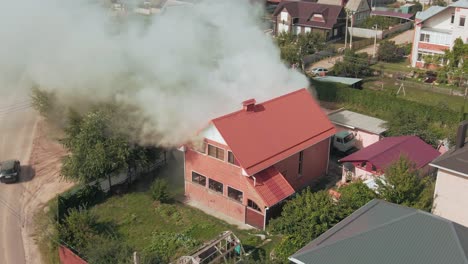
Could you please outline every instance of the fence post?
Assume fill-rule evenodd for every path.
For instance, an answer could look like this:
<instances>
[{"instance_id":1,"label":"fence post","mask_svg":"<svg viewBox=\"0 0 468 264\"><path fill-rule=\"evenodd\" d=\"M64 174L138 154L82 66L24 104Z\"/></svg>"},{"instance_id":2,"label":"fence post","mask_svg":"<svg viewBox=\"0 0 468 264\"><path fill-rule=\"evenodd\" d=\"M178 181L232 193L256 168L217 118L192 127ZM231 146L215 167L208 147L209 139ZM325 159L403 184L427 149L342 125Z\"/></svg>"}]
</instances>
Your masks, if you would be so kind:
<instances>
[{"instance_id":1,"label":"fence post","mask_svg":"<svg viewBox=\"0 0 468 264\"><path fill-rule=\"evenodd\" d=\"M138 252L135 251L133 254L133 263L135 264L139 264L140 262L140 261L139 257Z\"/></svg>"}]
</instances>

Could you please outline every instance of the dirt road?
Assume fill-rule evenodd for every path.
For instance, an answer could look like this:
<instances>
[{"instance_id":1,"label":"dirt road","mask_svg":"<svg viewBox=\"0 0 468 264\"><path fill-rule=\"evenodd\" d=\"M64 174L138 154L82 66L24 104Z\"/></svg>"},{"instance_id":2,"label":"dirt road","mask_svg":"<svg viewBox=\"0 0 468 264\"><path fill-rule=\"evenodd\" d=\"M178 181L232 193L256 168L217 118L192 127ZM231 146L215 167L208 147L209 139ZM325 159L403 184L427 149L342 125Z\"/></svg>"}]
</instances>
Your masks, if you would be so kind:
<instances>
[{"instance_id":1,"label":"dirt road","mask_svg":"<svg viewBox=\"0 0 468 264\"><path fill-rule=\"evenodd\" d=\"M341 56L337 56L329 58L324 59L314 63L308 67L309 70L316 67L323 67L329 69L333 67L336 61L341 60L343 56L339 55ZM399 34L389 40L395 41L396 44L410 43L413 40L414 30L408 30L404 32L400 34ZM371 55L374 53L374 47L375 46L371 45L357 51L360 52L365 52ZM377 45L377 50L378 48L378 43Z\"/></svg>"},{"instance_id":2,"label":"dirt road","mask_svg":"<svg viewBox=\"0 0 468 264\"><path fill-rule=\"evenodd\" d=\"M21 160L22 170L20 177L20 182L15 184L0 184L0 263L5 264L26 264L22 238L22 227L26 217L22 213L22 200L24 189L24 184L33 179L33 171L30 166L29 162L32 144L37 118L35 111L30 107L29 98L27 91L19 91L17 90L1 96L0 105L0 160L15 159Z\"/></svg>"}]
</instances>

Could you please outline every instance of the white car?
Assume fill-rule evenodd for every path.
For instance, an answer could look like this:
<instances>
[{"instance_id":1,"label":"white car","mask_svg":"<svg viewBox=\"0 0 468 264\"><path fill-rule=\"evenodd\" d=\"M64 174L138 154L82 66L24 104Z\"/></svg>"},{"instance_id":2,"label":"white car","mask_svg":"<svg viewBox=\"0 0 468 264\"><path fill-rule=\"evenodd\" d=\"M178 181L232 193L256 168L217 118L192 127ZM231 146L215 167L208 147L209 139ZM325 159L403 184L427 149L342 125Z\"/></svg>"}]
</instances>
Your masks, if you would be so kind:
<instances>
[{"instance_id":1,"label":"white car","mask_svg":"<svg viewBox=\"0 0 468 264\"><path fill-rule=\"evenodd\" d=\"M313 68L311 71L312 74L315 75L323 76L324 75L328 72L328 69L321 67L316 67L318 68Z\"/></svg>"}]
</instances>

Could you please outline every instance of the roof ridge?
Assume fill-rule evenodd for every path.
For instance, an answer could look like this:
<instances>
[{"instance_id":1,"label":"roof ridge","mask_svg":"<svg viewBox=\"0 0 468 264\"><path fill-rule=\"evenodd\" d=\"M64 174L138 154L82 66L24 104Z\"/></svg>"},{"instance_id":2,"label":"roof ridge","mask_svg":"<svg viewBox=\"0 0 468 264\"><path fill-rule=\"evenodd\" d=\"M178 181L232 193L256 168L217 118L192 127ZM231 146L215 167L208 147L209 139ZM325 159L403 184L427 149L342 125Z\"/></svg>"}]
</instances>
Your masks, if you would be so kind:
<instances>
[{"instance_id":1,"label":"roof ridge","mask_svg":"<svg viewBox=\"0 0 468 264\"><path fill-rule=\"evenodd\" d=\"M454 222L447 220L449 223L449 227L452 231L453 235L458 239L456 239L456 243L458 246L459 250L462 255L463 259L464 259L465 263L468 263L468 258L465 251L462 246L460 242L460 238L459 238L458 234L455 229Z\"/></svg>"},{"instance_id":2,"label":"roof ridge","mask_svg":"<svg viewBox=\"0 0 468 264\"><path fill-rule=\"evenodd\" d=\"M357 233L354 235L341 239L337 240L330 244L320 245L306 252L301 252L298 256L314 251L331 246L338 243L342 243L344 241L361 236L362 236L373 231L386 227L386 226L394 224L404 219L417 214L417 212L411 212L411 213L396 218L385 223L365 231Z\"/></svg>"},{"instance_id":3,"label":"roof ridge","mask_svg":"<svg viewBox=\"0 0 468 264\"><path fill-rule=\"evenodd\" d=\"M304 90L309 91L305 88L301 88L297 90L289 93L287 93L282 95L262 102L256 103L256 105L260 104L261 105L268 103L270 103L279 99L281 99L300 92ZM241 109L236 111L235 111L221 116L213 119L209 122L212 122L223 119L238 113L245 111L246 110Z\"/></svg>"}]
</instances>

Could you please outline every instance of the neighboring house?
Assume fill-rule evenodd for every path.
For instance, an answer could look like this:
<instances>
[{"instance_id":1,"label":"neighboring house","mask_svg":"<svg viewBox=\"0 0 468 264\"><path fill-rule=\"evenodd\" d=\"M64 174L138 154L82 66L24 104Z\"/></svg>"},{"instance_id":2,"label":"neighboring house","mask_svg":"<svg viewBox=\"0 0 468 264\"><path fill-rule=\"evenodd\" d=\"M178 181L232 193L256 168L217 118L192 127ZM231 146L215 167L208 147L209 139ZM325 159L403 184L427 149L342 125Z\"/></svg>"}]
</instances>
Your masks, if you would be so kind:
<instances>
[{"instance_id":1,"label":"neighboring house","mask_svg":"<svg viewBox=\"0 0 468 264\"><path fill-rule=\"evenodd\" d=\"M327 40L339 38L343 35L344 31L346 15L342 7L334 5L320 4L312 2L300 1L283 1L278 4L273 14L273 17L275 25L274 33L278 34L282 32L290 32L297 34L311 32L316 32L323 35Z\"/></svg>"},{"instance_id":2,"label":"neighboring house","mask_svg":"<svg viewBox=\"0 0 468 264\"><path fill-rule=\"evenodd\" d=\"M352 19L355 26L359 25L363 22L370 16L371 10L369 3L367 0L318 0L317 3L322 4L327 4L341 6L345 8L348 12L350 17L350 22L349 20L350 24Z\"/></svg>"},{"instance_id":3,"label":"neighboring house","mask_svg":"<svg viewBox=\"0 0 468 264\"><path fill-rule=\"evenodd\" d=\"M400 136L398 137L389 137L385 138L338 161L343 162L343 169L342 182L346 182L350 178L358 178L364 180L374 179L375 177L383 175L386 168L390 165L398 160L401 155L405 156L415 164L416 169L419 169L427 173L430 169L428 165L433 160L441 154L430 145L426 143L417 136Z\"/></svg>"},{"instance_id":4,"label":"neighboring house","mask_svg":"<svg viewBox=\"0 0 468 264\"><path fill-rule=\"evenodd\" d=\"M412 49L412 53L410 57L412 67L419 67L417 68L430 67L424 61L424 57L429 55L432 56L436 55L443 56L446 50L450 50L453 46L455 39L461 38L464 43L468 43L468 21L466 21L468 16L468 0L460 0L445 7L433 6L422 12L416 13L414 37ZM437 63L432 65L437 68L436 64L444 64L443 58Z\"/></svg>"},{"instance_id":5,"label":"neighboring house","mask_svg":"<svg viewBox=\"0 0 468 264\"><path fill-rule=\"evenodd\" d=\"M387 129L385 126L386 122L383 120L354 112L347 110L342 109L337 111L329 113L328 116L330 120L335 126L338 132L345 130L354 133L356 140L356 148L360 149L365 148L381 140L383 136L382 135Z\"/></svg>"},{"instance_id":6,"label":"neighboring house","mask_svg":"<svg viewBox=\"0 0 468 264\"><path fill-rule=\"evenodd\" d=\"M464 121L460 127L458 132L456 145L454 149L447 152L443 155L433 161L430 165L438 169L437 177L434 196L433 213L466 226L468 226L468 145L466 141L468 121Z\"/></svg>"},{"instance_id":7,"label":"neighboring house","mask_svg":"<svg viewBox=\"0 0 468 264\"><path fill-rule=\"evenodd\" d=\"M394 264L398 263L425 264L468 264L468 228L445 219L420 210L390 203L382 200L374 199L334 226L288 258L292 263L303 264L347 264L351 263L362 264Z\"/></svg>"},{"instance_id":8,"label":"neighboring house","mask_svg":"<svg viewBox=\"0 0 468 264\"><path fill-rule=\"evenodd\" d=\"M330 137L335 133L335 129L314 99L305 88L259 104L252 99L244 102L242 110L214 119L197 135L202 139L200 144L185 147L185 195L189 202L227 216L239 222L263 229L279 203L299 190L309 185L327 173L329 159Z\"/></svg>"}]
</instances>

